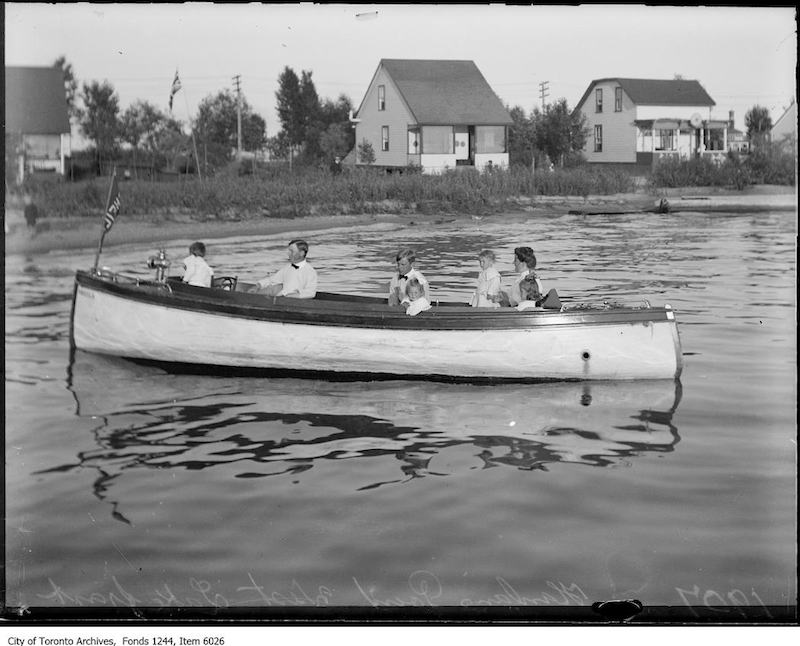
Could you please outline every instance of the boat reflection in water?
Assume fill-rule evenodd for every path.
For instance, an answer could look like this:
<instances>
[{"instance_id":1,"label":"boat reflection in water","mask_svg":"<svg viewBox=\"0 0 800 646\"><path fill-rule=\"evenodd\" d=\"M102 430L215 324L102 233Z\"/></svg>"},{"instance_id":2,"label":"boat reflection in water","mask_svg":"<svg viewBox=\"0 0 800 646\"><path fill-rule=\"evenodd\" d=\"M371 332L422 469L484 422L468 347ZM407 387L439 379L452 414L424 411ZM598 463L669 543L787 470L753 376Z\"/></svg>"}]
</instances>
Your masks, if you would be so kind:
<instances>
[{"instance_id":1,"label":"boat reflection in water","mask_svg":"<svg viewBox=\"0 0 800 646\"><path fill-rule=\"evenodd\" d=\"M452 475L465 469L505 466L522 470L546 470L555 463L575 463L593 466L613 466L648 452L671 452L680 439L672 418L680 400L680 381L674 380L482 385L408 381L342 382L292 378L213 377L169 372L162 368L76 350L71 366L70 386L77 403L77 416L99 420L94 431L96 446L78 453L79 466L97 468L101 475L95 483L95 495L111 503L108 491L113 479L133 470L153 468L199 469L228 468L226 477L261 478L289 475L295 482L321 461L395 456L399 468L376 482L359 484L356 489L367 489L429 475Z\"/></svg>"}]
</instances>

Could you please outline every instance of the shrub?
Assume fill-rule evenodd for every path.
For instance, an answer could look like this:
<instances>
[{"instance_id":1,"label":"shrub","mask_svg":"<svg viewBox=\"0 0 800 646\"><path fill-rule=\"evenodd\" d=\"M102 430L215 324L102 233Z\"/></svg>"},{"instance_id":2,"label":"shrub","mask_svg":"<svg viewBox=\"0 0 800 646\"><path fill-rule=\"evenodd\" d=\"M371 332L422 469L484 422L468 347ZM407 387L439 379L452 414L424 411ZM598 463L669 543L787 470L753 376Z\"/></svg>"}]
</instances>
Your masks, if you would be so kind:
<instances>
[{"instance_id":1,"label":"shrub","mask_svg":"<svg viewBox=\"0 0 800 646\"><path fill-rule=\"evenodd\" d=\"M672 158L660 160L651 171L649 181L652 188L669 188L685 186L714 186L735 188L741 190L754 183L795 186L796 155L793 151L774 145L761 147L743 159L739 155L730 154L718 163L707 157L684 160Z\"/></svg>"}]
</instances>

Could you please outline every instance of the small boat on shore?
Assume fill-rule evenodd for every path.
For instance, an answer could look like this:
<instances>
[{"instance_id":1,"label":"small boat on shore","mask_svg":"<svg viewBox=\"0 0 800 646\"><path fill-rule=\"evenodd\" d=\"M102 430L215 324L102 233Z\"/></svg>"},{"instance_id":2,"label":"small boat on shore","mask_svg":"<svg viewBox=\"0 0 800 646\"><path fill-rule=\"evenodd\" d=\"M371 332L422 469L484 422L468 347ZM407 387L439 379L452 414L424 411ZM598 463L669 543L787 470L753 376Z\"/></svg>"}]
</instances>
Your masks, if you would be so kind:
<instances>
[{"instance_id":1,"label":"small boat on shore","mask_svg":"<svg viewBox=\"0 0 800 646\"><path fill-rule=\"evenodd\" d=\"M272 297L246 292L251 286L232 277L217 278L211 288L189 286L158 269L155 280L128 276L103 268L76 272L71 324L71 347L90 352L152 362L196 366L227 374L232 369L324 373L336 376L403 377L460 380L507 380L530 381L667 379L680 377L682 356L676 320L671 306L653 307L645 301L641 306L567 307L518 311L514 308L473 308L458 302L434 302L432 308L415 316L407 316L402 308L388 306L385 298L318 292L314 300Z\"/></svg>"}]
</instances>

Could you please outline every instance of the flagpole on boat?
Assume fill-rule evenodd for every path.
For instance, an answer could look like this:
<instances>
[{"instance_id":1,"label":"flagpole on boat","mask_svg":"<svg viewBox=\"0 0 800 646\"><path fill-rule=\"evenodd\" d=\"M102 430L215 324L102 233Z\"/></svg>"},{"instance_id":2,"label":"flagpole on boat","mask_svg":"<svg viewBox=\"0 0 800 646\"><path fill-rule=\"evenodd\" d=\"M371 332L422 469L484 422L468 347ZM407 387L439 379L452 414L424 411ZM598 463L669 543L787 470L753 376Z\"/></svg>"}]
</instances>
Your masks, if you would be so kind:
<instances>
[{"instance_id":1,"label":"flagpole on boat","mask_svg":"<svg viewBox=\"0 0 800 646\"><path fill-rule=\"evenodd\" d=\"M106 208L102 222L102 230L100 239L94 262L93 273L96 274L100 256L105 236L110 228L107 224L106 217L112 204L112 194L114 190L116 174L116 165L114 165L112 173L112 177L106 203Z\"/></svg>"}]
</instances>

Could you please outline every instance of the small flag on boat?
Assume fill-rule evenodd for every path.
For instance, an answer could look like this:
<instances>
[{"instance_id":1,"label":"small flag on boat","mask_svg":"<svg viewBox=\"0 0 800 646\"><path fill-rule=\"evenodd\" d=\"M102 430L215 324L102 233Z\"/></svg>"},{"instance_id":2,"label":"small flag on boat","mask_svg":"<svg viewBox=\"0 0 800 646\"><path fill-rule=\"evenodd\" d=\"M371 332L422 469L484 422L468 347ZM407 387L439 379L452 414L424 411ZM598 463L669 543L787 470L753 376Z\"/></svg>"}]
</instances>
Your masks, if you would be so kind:
<instances>
[{"instance_id":1,"label":"small flag on boat","mask_svg":"<svg viewBox=\"0 0 800 646\"><path fill-rule=\"evenodd\" d=\"M181 83L179 77L178 70L176 70L175 76L172 84L170 93L169 102L169 107L170 113L172 110L173 101L174 95L182 88Z\"/></svg>"},{"instance_id":2,"label":"small flag on boat","mask_svg":"<svg viewBox=\"0 0 800 646\"><path fill-rule=\"evenodd\" d=\"M116 173L112 176L112 183L104 216L104 225L105 231L109 231L113 225L116 217L119 214L121 205L118 183Z\"/></svg>"}]
</instances>

